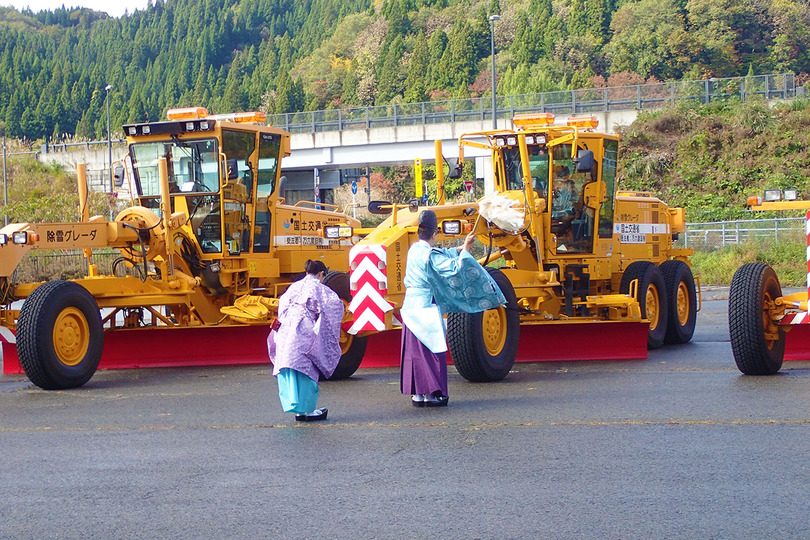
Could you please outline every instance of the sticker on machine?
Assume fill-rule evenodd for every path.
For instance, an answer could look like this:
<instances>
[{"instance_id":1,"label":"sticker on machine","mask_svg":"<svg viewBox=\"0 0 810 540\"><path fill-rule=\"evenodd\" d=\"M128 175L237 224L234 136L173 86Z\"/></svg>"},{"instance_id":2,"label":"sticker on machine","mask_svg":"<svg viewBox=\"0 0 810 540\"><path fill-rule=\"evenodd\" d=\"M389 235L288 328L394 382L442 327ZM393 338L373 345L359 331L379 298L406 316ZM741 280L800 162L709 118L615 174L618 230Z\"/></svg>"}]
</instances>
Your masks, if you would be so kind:
<instances>
[{"instance_id":1,"label":"sticker on machine","mask_svg":"<svg viewBox=\"0 0 810 540\"><path fill-rule=\"evenodd\" d=\"M323 238L312 236L307 236L293 235L285 236L279 235L281 236L275 236L275 245L278 246L301 245L328 245L329 241Z\"/></svg>"},{"instance_id":2,"label":"sticker on machine","mask_svg":"<svg viewBox=\"0 0 810 540\"><path fill-rule=\"evenodd\" d=\"M646 241L646 235L653 234L667 234L670 227L666 224L638 223L614 223L614 234L618 234L620 243L625 244L644 244Z\"/></svg>"}]
</instances>

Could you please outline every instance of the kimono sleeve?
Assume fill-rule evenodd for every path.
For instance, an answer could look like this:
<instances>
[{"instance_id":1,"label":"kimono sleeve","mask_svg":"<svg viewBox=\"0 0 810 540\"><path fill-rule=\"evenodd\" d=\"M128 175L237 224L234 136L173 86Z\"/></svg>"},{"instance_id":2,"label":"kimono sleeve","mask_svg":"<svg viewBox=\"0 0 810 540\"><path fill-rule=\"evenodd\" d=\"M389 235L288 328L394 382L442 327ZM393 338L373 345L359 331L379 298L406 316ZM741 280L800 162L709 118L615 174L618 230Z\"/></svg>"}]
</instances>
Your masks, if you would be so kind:
<instances>
[{"instance_id":1,"label":"kimono sleeve","mask_svg":"<svg viewBox=\"0 0 810 540\"><path fill-rule=\"evenodd\" d=\"M344 304L335 292L323 285L318 286L319 291L318 298L320 311L319 316L316 341L318 346L311 351L316 354L308 355L311 361L326 378L330 377L334 372L341 358L340 330L344 312Z\"/></svg>"},{"instance_id":2,"label":"kimono sleeve","mask_svg":"<svg viewBox=\"0 0 810 540\"><path fill-rule=\"evenodd\" d=\"M492 309L507 302L494 280L470 253L463 249L459 254L445 252L454 250L441 250L433 249L430 255L430 266L435 275L436 281L446 286L433 288L434 297L444 312L474 313Z\"/></svg>"}]
</instances>

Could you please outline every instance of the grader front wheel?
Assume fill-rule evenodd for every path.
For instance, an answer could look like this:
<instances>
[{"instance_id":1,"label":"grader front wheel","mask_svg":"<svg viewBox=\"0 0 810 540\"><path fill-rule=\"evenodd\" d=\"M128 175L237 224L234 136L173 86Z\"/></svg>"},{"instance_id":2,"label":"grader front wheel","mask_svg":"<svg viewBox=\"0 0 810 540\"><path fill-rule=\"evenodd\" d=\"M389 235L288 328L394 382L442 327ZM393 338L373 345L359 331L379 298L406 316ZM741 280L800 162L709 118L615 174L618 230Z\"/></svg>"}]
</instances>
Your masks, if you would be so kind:
<instances>
[{"instance_id":1,"label":"grader front wheel","mask_svg":"<svg viewBox=\"0 0 810 540\"><path fill-rule=\"evenodd\" d=\"M519 340L520 324L516 294L508 278L499 270L488 270L507 300L506 305L480 313L452 313L448 315L447 322L449 350L457 370L466 379L473 382L484 382L501 380L509 373L515 361Z\"/></svg>"},{"instance_id":2,"label":"grader front wheel","mask_svg":"<svg viewBox=\"0 0 810 540\"><path fill-rule=\"evenodd\" d=\"M785 347L785 334L770 316L769 309L775 299L782 296L779 280L771 267L763 263L747 263L737 270L732 279L729 296L729 327L731 346L736 365L744 375L770 375L778 372L783 362Z\"/></svg>"},{"instance_id":3,"label":"grader front wheel","mask_svg":"<svg viewBox=\"0 0 810 540\"><path fill-rule=\"evenodd\" d=\"M103 347L103 329L99 309L92 295L80 285L67 281L54 281L40 285L25 301L19 315L17 333L17 346L20 363L29 379L38 386L48 391L78 387L86 383L93 375L98 367Z\"/></svg>"}]
</instances>

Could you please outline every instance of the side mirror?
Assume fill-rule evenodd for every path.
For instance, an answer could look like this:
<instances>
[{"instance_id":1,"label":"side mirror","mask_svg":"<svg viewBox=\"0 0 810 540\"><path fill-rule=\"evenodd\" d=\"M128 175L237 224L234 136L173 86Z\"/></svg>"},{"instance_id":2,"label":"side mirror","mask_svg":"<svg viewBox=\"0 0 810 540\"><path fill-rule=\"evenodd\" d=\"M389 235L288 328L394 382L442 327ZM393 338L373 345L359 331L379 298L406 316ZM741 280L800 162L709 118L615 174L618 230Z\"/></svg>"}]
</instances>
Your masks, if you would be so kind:
<instances>
[{"instance_id":1,"label":"side mirror","mask_svg":"<svg viewBox=\"0 0 810 540\"><path fill-rule=\"evenodd\" d=\"M595 161L593 151L589 150L578 150L577 157L574 161L576 165L576 172L589 172L593 170Z\"/></svg>"},{"instance_id":2,"label":"side mirror","mask_svg":"<svg viewBox=\"0 0 810 540\"><path fill-rule=\"evenodd\" d=\"M409 210L411 213L415 213L419 211L419 200L417 199L411 199L408 204L409 206Z\"/></svg>"},{"instance_id":3,"label":"side mirror","mask_svg":"<svg viewBox=\"0 0 810 540\"><path fill-rule=\"evenodd\" d=\"M124 166L116 166L113 173L114 177L114 183L116 187L121 187L124 182Z\"/></svg>"},{"instance_id":4,"label":"side mirror","mask_svg":"<svg viewBox=\"0 0 810 540\"><path fill-rule=\"evenodd\" d=\"M226 159L226 164L227 180L233 180L238 178L238 164L236 159Z\"/></svg>"},{"instance_id":5,"label":"side mirror","mask_svg":"<svg viewBox=\"0 0 810 540\"><path fill-rule=\"evenodd\" d=\"M583 199L587 207L598 210L606 199L607 194L605 184L602 182L590 182L585 184L583 192Z\"/></svg>"},{"instance_id":6,"label":"side mirror","mask_svg":"<svg viewBox=\"0 0 810 540\"><path fill-rule=\"evenodd\" d=\"M449 168L448 178L455 179L461 178L462 174L463 164L457 159L449 159L447 160Z\"/></svg>"},{"instance_id":7,"label":"side mirror","mask_svg":"<svg viewBox=\"0 0 810 540\"><path fill-rule=\"evenodd\" d=\"M390 202L384 201L371 201L368 205L368 210L371 214L380 215L386 215L392 213L392 206Z\"/></svg>"},{"instance_id":8,"label":"side mirror","mask_svg":"<svg viewBox=\"0 0 810 540\"><path fill-rule=\"evenodd\" d=\"M286 186L288 181L287 176L283 175L279 178L278 197L282 199L285 195Z\"/></svg>"}]
</instances>

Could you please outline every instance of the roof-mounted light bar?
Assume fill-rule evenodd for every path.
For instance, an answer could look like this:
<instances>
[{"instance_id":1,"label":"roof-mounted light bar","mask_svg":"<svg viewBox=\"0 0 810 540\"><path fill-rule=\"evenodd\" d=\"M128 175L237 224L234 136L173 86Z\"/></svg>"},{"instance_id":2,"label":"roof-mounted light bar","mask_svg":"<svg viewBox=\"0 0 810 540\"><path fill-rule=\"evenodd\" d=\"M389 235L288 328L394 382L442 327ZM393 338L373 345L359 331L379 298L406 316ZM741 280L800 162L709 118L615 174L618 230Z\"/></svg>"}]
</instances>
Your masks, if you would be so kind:
<instances>
[{"instance_id":1,"label":"roof-mounted light bar","mask_svg":"<svg viewBox=\"0 0 810 540\"><path fill-rule=\"evenodd\" d=\"M167 112L167 118L170 120L187 120L207 118L209 116L206 108L202 107L188 107L184 108L169 109Z\"/></svg>"},{"instance_id":2,"label":"roof-mounted light bar","mask_svg":"<svg viewBox=\"0 0 810 540\"><path fill-rule=\"evenodd\" d=\"M230 113L210 116L210 119L230 121L238 123L262 123L266 121L266 113L259 111L254 111L250 112Z\"/></svg>"},{"instance_id":3,"label":"roof-mounted light bar","mask_svg":"<svg viewBox=\"0 0 810 540\"><path fill-rule=\"evenodd\" d=\"M594 116L589 116L585 117L574 117L568 118L566 125L570 127L590 128L592 129L598 127L600 121Z\"/></svg>"},{"instance_id":4,"label":"roof-mounted light bar","mask_svg":"<svg viewBox=\"0 0 810 540\"><path fill-rule=\"evenodd\" d=\"M523 130L535 129L545 127L553 124L555 120L555 114L547 112L545 113L536 113L515 115L513 118L513 122L516 127Z\"/></svg>"}]
</instances>

